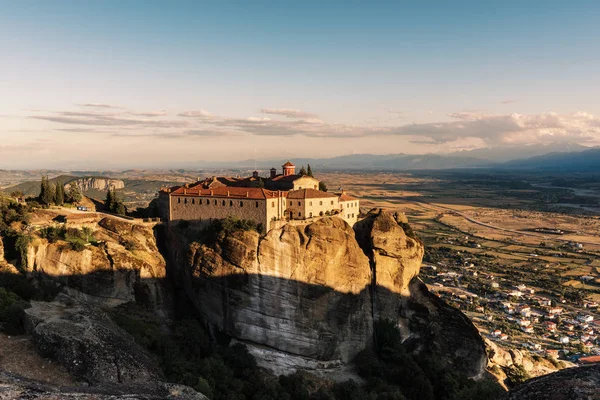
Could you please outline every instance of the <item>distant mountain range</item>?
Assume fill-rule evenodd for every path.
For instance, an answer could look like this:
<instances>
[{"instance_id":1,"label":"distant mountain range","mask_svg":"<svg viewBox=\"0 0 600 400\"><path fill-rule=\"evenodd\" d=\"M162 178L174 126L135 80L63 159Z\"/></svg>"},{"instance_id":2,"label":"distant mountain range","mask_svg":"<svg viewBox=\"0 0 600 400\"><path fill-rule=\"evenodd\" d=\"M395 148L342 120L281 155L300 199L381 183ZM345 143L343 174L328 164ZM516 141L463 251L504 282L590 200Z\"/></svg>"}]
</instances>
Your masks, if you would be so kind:
<instances>
[{"instance_id":1,"label":"distant mountain range","mask_svg":"<svg viewBox=\"0 0 600 400\"><path fill-rule=\"evenodd\" d=\"M330 158L297 158L291 159L298 167L310 164L313 168L323 170L417 170L440 169L475 168L504 169L533 169L586 170L597 168L600 164L600 148L592 148L570 143L548 145L489 148L451 153L446 155L432 154L415 155L407 154L391 154L385 155L357 154L341 156ZM207 163L200 166L206 168L215 168L256 169L264 170L272 167L279 168L287 159L277 160L247 160L236 162Z\"/></svg>"}]
</instances>

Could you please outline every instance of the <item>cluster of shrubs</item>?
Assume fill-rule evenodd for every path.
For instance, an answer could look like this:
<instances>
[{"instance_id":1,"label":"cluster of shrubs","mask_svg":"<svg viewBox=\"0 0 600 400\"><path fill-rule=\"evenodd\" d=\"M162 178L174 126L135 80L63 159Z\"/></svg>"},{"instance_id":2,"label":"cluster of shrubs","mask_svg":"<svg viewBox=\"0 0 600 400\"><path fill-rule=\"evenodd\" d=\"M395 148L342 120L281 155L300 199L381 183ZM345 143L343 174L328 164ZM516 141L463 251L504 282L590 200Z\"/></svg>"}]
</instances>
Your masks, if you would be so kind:
<instances>
[{"instance_id":1,"label":"cluster of shrubs","mask_svg":"<svg viewBox=\"0 0 600 400\"><path fill-rule=\"evenodd\" d=\"M406 352L400 341L400 333L392 322L382 321L377 324L375 349L365 349L356 359L357 372L366 381L366 385L361 385L352 380L336 383L302 372L277 377L257 367L256 361L242 344L228 345L227 340L222 343L210 339L204 326L194 319L185 319L173 322L167 329L151 317L140 318L129 312L121 312L113 315L114 320L157 358L168 381L190 386L214 400L236 399L269 400L425 400L431 399L456 400L484 399L493 400L498 398L505 392L497 383L485 380L476 382L453 371L444 370L429 360L421 360Z\"/></svg>"},{"instance_id":2,"label":"cluster of shrubs","mask_svg":"<svg viewBox=\"0 0 600 400\"><path fill-rule=\"evenodd\" d=\"M260 234L264 234L265 230L262 224L249 220L235 218L230 216L224 219L217 219L213 221L201 231L199 238L201 242L209 245L222 242L226 237L237 231L255 231Z\"/></svg>"},{"instance_id":3,"label":"cluster of shrubs","mask_svg":"<svg viewBox=\"0 0 600 400\"><path fill-rule=\"evenodd\" d=\"M52 226L43 228L38 231L40 237L47 239L50 243L55 243L60 240L66 241L72 250L78 251L82 251L88 243L95 243L95 239L93 235L93 230L89 227L84 226L82 229L74 228L67 228L62 225L57 226Z\"/></svg>"},{"instance_id":4,"label":"cluster of shrubs","mask_svg":"<svg viewBox=\"0 0 600 400\"><path fill-rule=\"evenodd\" d=\"M25 233L21 228L28 225L30 221L30 206L18 203L9 198L0 196L0 237L4 244L5 258L9 260L16 259L18 268L22 269L26 269L26 261L27 249L32 237Z\"/></svg>"}]
</instances>

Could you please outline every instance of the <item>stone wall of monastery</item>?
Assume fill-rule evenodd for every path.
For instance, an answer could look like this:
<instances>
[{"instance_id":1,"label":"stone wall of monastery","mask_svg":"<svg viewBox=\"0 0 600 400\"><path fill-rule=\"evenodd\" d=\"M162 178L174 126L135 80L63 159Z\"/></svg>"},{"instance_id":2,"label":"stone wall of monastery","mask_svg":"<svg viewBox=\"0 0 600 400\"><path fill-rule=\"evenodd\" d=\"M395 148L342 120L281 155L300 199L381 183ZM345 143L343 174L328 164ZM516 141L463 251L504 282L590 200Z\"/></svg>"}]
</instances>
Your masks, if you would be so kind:
<instances>
[{"instance_id":1,"label":"stone wall of monastery","mask_svg":"<svg viewBox=\"0 0 600 400\"><path fill-rule=\"evenodd\" d=\"M352 226L357 222L360 211L359 200L353 200L349 201L339 201L341 211L340 212L340 216L347 222Z\"/></svg>"},{"instance_id":2,"label":"stone wall of monastery","mask_svg":"<svg viewBox=\"0 0 600 400\"><path fill-rule=\"evenodd\" d=\"M170 214L170 218L173 223L182 220L206 222L212 219L223 219L229 216L250 220L260 223L267 228L267 205L264 199L245 199L243 198L213 197L172 196L171 195Z\"/></svg>"}]
</instances>

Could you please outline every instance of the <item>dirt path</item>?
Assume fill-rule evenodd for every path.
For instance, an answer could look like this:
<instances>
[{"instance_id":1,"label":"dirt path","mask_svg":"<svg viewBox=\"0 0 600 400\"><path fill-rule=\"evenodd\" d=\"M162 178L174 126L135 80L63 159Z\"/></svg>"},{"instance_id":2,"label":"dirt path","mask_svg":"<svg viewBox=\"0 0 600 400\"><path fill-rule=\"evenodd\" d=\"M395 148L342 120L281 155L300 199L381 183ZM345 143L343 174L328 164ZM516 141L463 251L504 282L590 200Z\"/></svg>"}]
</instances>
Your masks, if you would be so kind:
<instances>
[{"instance_id":1,"label":"dirt path","mask_svg":"<svg viewBox=\"0 0 600 400\"><path fill-rule=\"evenodd\" d=\"M70 376L63 367L47 359L43 358L37 354L28 336L10 336L0 333L0 369L23 377L60 386L69 386L74 384L74 380Z\"/></svg>"}]
</instances>

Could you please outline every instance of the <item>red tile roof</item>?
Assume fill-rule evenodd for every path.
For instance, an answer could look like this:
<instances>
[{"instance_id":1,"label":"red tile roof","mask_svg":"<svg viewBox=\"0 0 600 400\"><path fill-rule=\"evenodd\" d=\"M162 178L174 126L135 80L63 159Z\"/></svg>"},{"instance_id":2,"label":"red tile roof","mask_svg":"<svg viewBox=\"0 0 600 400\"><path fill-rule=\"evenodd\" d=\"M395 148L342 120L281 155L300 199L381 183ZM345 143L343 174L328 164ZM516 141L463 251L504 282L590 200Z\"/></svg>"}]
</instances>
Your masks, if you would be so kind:
<instances>
[{"instance_id":1,"label":"red tile roof","mask_svg":"<svg viewBox=\"0 0 600 400\"><path fill-rule=\"evenodd\" d=\"M288 161L281 167L294 167L295 165L293 164L289 161Z\"/></svg>"},{"instance_id":2,"label":"red tile roof","mask_svg":"<svg viewBox=\"0 0 600 400\"><path fill-rule=\"evenodd\" d=\"M343 194L339 195L339 201L347 201L358 200L358 199L349 195L345 193L341 193Z\"/></svg>"},{"instance_id":3,"label":"red tile roof","mask_svg":"<svg viewBox=\"0 0 600 400\"><path fill-rule=\"evenodd\" d=\"M318 198L329 198L336 197L336 195L332 193L329 193L314 189L302 189L298 190L293 190L288 192L287 199L297 199Z\"/></svg>"},{"instance_id":4,"label":"red tile roof","mask_svg":"<svg viewBox=\"0 0 600 400\"><path fill-rule=\"evenodd\" d=\"M178 196L191 196L223 198L237 198L241 199L245 198L256 199L267 199L280 197L286 197L287 193L286 191L281 192L268 190L261 188L229 187L225 186L221 186L210 189L205 189L200 185L188 188L182 186L172 192L171 195Z\"/></svg>"}]
</instances>

